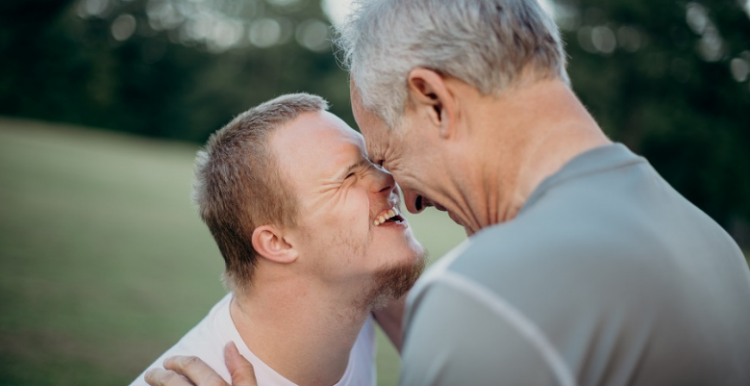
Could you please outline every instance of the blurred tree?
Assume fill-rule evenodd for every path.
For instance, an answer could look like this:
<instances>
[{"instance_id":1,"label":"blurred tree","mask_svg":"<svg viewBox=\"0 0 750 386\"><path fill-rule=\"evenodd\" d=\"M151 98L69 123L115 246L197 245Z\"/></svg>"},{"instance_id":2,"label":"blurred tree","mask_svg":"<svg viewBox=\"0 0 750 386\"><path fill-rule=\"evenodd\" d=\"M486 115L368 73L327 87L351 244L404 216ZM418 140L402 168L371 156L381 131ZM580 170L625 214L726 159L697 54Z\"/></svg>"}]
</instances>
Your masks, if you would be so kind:
<instances>
[{"instance_id":1,"label":"blurred tree","mask_svg":"<svg viewBox=\"0 0 750 386\"><path fill-rule=\"evenodd\" d=\"M668 181L689 199L726 227L739 218L750 219L750 126L747 119L750 97L748 74L750 70L750 2L730 0L704 3L667 0L634 1L630 0L582 0L564 3L560 0L556 7L559 24L563 28L570 60L569 70L575 90L609 135L645 156Z\"/></svg>"},{"instance_id":2,"label":"blurred tree","mask_svg":"<svg viewBox=\"0 0 750 386\"><path fill-rule=\"evenodd\" d=\"M320 94L331 101L333 112L351 121L346 73L337 66L329 40L330 28L316 0L201 0L112 0L44 1L6 0L1 7L3 17L0 27L0 55L11 60L0 61L0 114L27 116L119 130L152 136L181 139L201 142L235 115L254 105L283 93L305 91Z\"/></svg>"},{"instance_id":3,"label":"blurred tree","mask_svg":"<svg viewBox=\"0 0 750 386\"><path fill-rule=\"evenodd\" d=\"M34 65L38 63L43 63L56 56L66 42L53 36L54 26L61 13L70 5L71 0L32 0L28 1L7 1L0 3L0 54L3 59L0 62L0 108L3 113L37 116L41 109L33 103L37 93L47 91L46 84L52 74L44 69L55 70L52 66ZM51 46L44 45L48 41L53 41L58 44Z\"/></svg>"}]
</instances>

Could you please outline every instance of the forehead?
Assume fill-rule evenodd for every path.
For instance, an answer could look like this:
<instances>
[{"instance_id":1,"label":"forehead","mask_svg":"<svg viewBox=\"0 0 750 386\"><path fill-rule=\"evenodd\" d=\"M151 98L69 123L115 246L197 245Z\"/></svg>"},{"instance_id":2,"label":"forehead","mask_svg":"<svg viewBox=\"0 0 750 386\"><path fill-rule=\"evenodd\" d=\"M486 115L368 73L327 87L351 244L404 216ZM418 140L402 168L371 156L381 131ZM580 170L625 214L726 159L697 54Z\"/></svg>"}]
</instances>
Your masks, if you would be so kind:
<instances>
[{"instance_id":1,"label":"forehead","mask_svg":"<svg viewBox=\"0 0 750 386\"><path fill-rule=\"evenodd\" d=\"M363 137L339 118L327 111L303 113L292 121L277 130L272 137L271 142L280 167L293 179L301 182L323 178L332 178L341 168L344 164L348 165L352 160L361 158L366 152Z\"/></svg>"},{"instance_id":2,"label":"forehead","mask_svg":"<svg viewBox=\"0 0 750 386\"><path fill-rule=\"evenodd\" d=\"M352 110L355 118L365 140L368 151L373 159L378 158L382 158L384 153L388 147L391 137L391 133L384 120L364 107L358 93L356 87L352 85L351 93L352 95Z\"/></svg>"}]
</instances>

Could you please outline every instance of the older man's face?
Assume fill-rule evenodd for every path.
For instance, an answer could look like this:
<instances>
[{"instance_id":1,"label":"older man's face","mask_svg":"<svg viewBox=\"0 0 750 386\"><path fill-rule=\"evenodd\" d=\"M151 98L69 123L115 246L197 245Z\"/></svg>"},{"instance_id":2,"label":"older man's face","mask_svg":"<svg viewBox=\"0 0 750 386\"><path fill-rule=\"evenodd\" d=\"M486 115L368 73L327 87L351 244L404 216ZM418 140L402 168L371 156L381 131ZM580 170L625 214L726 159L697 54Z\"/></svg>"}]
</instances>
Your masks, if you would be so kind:
<instances>
[{"instance_id":1,"label":"older man's face","mask_svg":"<svg viewBox=\"0 0 750 386\"><path fill-rule=\"evenodd\" d=\"M353 114L365 139L369 155L374 162L379 164L392 173L403 191L406 208L413 213L418 213L428 206L434 206L439 210L447 210L444 206L452 202L445 187L450 186L444 164L446 160L437 150L436 142L437 136L413 127L396 131L389 129L384 121L364 107L356 86L353 82L350 87ZM449 215L458 225L463 225L461 220L449 211Z\"/></svg>"},{"instance_id":2,"label":"older man's face","mask_svg":"<svg viewBox=\"0 0 750 386\"><path fill-rule=\"evenodd\" d=\"M400 215L398 187L390 174L371 162L367 154L362 136L337 117L327 112L304 113L274 134L272 144L282 171L282 178L287 177L299 203L298 234L302 273L311 279L332 285L365 283L373 277L395 269L410 278L416 279L417 274L408 270L420 270L424 260L422 248L414 238L407 221Z\"/></svg>"}]
</instances>

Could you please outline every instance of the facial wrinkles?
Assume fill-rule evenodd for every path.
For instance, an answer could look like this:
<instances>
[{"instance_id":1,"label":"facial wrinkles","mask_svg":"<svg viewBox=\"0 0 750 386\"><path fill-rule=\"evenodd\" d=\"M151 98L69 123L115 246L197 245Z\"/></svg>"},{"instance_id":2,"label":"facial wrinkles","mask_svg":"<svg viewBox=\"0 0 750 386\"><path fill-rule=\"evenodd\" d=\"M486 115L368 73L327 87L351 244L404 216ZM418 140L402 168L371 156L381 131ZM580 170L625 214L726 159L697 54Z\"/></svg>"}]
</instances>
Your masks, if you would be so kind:
<instances>
[{"instance_id":1,"label":"facial wrinkles","mask_svg":"<svg viewBox=\"0 0 750 386\"><path fill-rule=\"evenodd\" d=\"M379 158L383 161L383 168L392 173L397 182L400 186L402 191L406 191L420 195L425 196L423 191L425 187L420 181L415 171L421 169L413 163L413 156L411 165L405 165L403 154L404 146L397 146L394 142L403 140L403 138L394 138L398 134L393 134L389 139L386 146L380 149L382 152Z\"/></svg>"},{"instance_id":2,"label":"facial wrinkles","mask_svg":"<svg viewBox=\"0 0 750 386\"><path fill-rule=\"evenodd\" d=\"M378 199L376 198L374 202L370 202L370 223L372 227L372 222L383 210L388 209L398 204L398 198L394 191L394 186L391 186L387 195L382 199ZM370 166L365 173L365 178L381 179L386 178L386 172L377 165L370 163ZM384 195L382 193L378 192L377 197Z\"/></svg>"},{"instance_id":3,"label":"facial wrinkles","mask_svg":"<svg viewBox=\"0 0 750 386\"><path fill-rule=\"evenodd\" d=\"M336 160L331 168L327 168L325 174L316 180L312 188L307 191L312 191L312 196L316 197L313 202L313 206L318 207L325 206L328 201L335 200L339 201L346 198L347 186L352 183L352 178L347 178L348 172L358 173L365 164L367 160L366 153L364 153L364 144L361 136L347 133L343 138L339 136L338 140L342 140L347 143L331 148L329 147L327 151L336 155Z\"/></svg>"},{"instance_id":4,"label":"facial wrinkles","mask_svg":"<svg viewBox=\"0 0 750 386\"><path fill-rule=\"evenodd\" d=\"M323 182L312 194L314 198L311 205L316 210L326 211L346 203L348 188L351 183L350 179L345 179L343 180L335 180Z\"/></svg>"},{"instance_id":5,"label":"facial wrinkles","mask_svg":"<svg viewBox=\"0 0 750 386\"><path fill-rule=\"evenodd\" d=\"M394 158L390 150L394 147L387 145L382 145L382 136L378 136L378 138L366 142L368 157L371 166L378 171L386 171L393 174L393 170L390 166Z\"/></svg>"},{"instance_id":6,"label":"facial wrinkles","mask_svg":"<svg viewBox=\"0 0 750 386\"><path fill-rule=\"evenodd\" d=\"M331 244L326 248L330 250L342 246L349 264L352 258L359 255L368 248L370 241L364 242L357 237L358 232L354 232L353 229L340 229L339 221L343 220L342 216L354 219L359 224L356 228L366 232L368 220L363 214L361 206L352 211L349 202L350 193L357 183L358 175L362 173L359 166L352 171L356 176L347 178L338 176L323 178L316 182L317 186L310 195L311 199L308 203L309 211L304 226L309 229L308 234L313 235L317 234L313 229L318 229L322 226L331 228L328 234L331 238Z\"/></svg>"},{"instance_id":7,"label":"facial wrinkles","mask_svg":"<svg viewBox=\"0 0 750 386\"><path fill-rule=\"evenodd\" d=\"M377 163L382 163L382 167L391 173L403 190L411 190L408 183L404 179L405 170L400 170L402 155L398 152L403 151L403 134L399 131L390 129L378 118L373 113L368 111L361 106L361 102L358 103L356 91L354 89L352 94L353 102L353 109L358 122L362 131L366 138L366 146L371 160Z\"/></svg>"},{"instance_id":8,"label":"facial wrinkles","mask_svg":"<svg viewBox=\"0 0 750 386\"><path fill-rule=\"evenodd\" d=\"M476 225L481 224L476 216L477 212L473 211L471 203L476 201L477 189L473 189L473 185L469 183L471 170L461 170L461 168L451 168L449 164L442 168L435 164L425 165L423 170L432 170L432 175L422 175L429 183L422 186L424 196L435 204L442 206L445 210L449 212L450 217L457 223L473 233L479 229Z\"/></svg>"},{"instance_id":9,"label":"facial wrinkles","mask_svg":"<svg viewBox=\"0 0 750 386\"><path fill-rule=\"evenodd\" d=\"M471 228L472 233L478 228L473 224L478 224L477 220L470 209L470 202L472 191L464 189L465 185L450 178L446 179L448 171L437 165L438 160L428 160L422 157L428 154L423 154L419 157L412 153L409 166L403 164L403 157L391 151L386 159L385 165L394 175L403 189L424 197L434 204L440 205L450 212L453 217L457 219L459 224L467 228ZM408 143L402 134L397 140L402 144ZM400 146L399 150L408 151L405 146ZM409 142L412 147L419 145ZM394 145L387 148L394 149ZM419 151L419 148L412 151Z\"/></svg>"},{"instance_id":10,"label":"facial wrinkles","mask_svg":"<svg viewBox=\"0 0 750 386\"><path fill-rule=\"evenodd\" d=\"M454 176L453 180L453 184L458 187L458 192L461 198L461 208L466 227L470 227L473 233L497 222L492 220L498 208L496 204L498 201L497 193L498 176L501 180L504 179L493 170L488 168L486 163L474 163L482 165L475 168L471 168L470 172ZM477 160L473 158L465 161L465 165Z\"/></svg>"},{"instance_id":11,"label":"facial wrinkles","mask_svg":"<svg viewBox=\"0 0 750 386\"><path fill-rule=\"evenodd\" d=\"M312 194L315 198L310 205L319 210L334 210L345 204L352 187L357 183L363 172L364 165L355 167L351 172L355 175L347 177L349 175L331 177L323 179L315 189Z\"/></svg>"},{"instance_id":12,"label":"facial wrinkles","mask_svg":"<svg viewBox=\"0 0 750 386\"><path fill-rule=\"evenodd\" d=\"M379 136L372 141L367 142L369 155L372 161L376 163L382 163L382 165L376 165L395 175L401 172L400 168L400 158L396 151L397 146L394 146L393 140L394 134L386 135L381 132Z\"/></svg>"},{"instance_id":13,"label":"facial wrinkles","mask_svg":"<svg viewBox=\"0 0 750 386\"><path fill-rule=\"evenodd\" d=\"M370 184L375 183L372 180L384 178L380 173L384 173L379 167L365 158L362 159L366 160L349 171L354 175L347 174L348 177L336 177L323 181L313 195L316 196L315 200L309 205L313 207L314 213L324 212L339 211L348 206L347 201L351 194L357 189L361 189L366 198L368 207L368 222L371 226L372 221L385 209L395 206L398 202L397 194L392 191L383 200L377 199L373 199Z\"/></svg>"},{"instance_id":14,"label":"facial wrinkles","mask_svg":"<svg viewBox=\"0 0 750 386\"><path fill-rule=\"evenodd\" d=\"M384 149L379 140L380 138L376 139L366 142L367 150L370 160L375 163L380 161L387 162L385 155Z\"/></svg>"},{"instance_id":15,"label":"facial wrinkles","mask_svg":"<svg viewBox=\"0 0 750 386\"><path fill-rule=\"evenodd\" d=\"M454 205L459 209L455 212L455 216L459 219L461 223L470 235L481 229L481 221L476 217L475 212L471 210L471 205L468 203L472 202L472 198L468 196L469 192L467 192L463 189L458 189L457 195L458 194L462 200L453 200Z\"/></svg>"}]
</instances>

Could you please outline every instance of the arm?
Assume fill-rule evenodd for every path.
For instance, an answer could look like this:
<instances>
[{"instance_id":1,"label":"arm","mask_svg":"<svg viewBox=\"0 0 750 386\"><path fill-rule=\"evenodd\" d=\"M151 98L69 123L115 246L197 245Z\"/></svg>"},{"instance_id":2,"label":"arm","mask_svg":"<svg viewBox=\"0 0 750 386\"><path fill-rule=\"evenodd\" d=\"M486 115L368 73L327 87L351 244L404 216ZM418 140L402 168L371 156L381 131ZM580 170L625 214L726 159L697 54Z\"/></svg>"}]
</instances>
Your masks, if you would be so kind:
<instances>
[{"instance_id":1,"label":"arm","mask_svg":"<svg viewBox=\"0 0 750 386\"><path fill-rule=\"evenodd\" d=\"M398 299L394 300L384 308L372 311L373 317L383 330L398 352L401 353L403 340L403 333L402 333L406 299L408 295L408 293Z\"/></svg>"}]
</instances>

